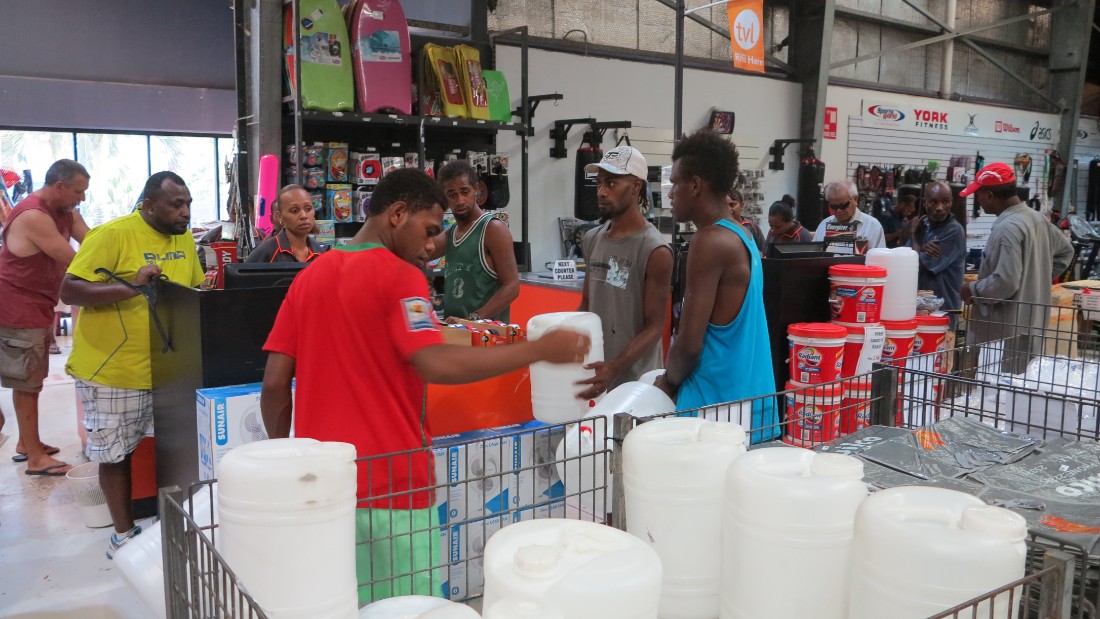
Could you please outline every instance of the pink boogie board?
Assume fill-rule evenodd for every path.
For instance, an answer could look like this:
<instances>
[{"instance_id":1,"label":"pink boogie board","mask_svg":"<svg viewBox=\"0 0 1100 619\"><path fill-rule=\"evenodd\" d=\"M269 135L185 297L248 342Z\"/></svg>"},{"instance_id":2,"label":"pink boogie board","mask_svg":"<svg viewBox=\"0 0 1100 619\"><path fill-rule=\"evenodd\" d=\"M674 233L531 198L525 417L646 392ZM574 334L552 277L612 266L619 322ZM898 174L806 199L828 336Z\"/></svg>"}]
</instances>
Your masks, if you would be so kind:
<instances>
[{"instance_id":1,"label":"pink boogie board","mask_svg":"<svg viewBox=\"0 0 1100 619\"><path fill-rule=\"evenodd\" d=\"M399 0L357 0L352 18L350 33L353 49L353 63L359 110L365 113L392 111L408 115L412 113L412 61L411 46L406 19Z\"/></svg>"}]
</instances>

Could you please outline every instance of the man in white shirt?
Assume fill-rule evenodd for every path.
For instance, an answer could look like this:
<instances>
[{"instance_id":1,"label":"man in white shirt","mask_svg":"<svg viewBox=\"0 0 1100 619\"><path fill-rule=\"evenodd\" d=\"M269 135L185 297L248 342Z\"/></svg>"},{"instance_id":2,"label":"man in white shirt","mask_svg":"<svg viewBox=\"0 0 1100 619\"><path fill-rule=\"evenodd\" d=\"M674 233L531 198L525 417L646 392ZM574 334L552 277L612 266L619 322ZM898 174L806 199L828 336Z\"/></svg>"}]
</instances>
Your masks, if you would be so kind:
<instances>
[{"instance_id":1,"label":"man in white shirt","mask_svg":"<svg viewBox=\"0 0 1100 619\"><path fill-rule=\"evenodd\" d=\"M886 247L885 235L881 224L873 217L860 211L858 207L858 190L853 182L845 180L830 182L824 186L823 194L832 215L823 220L816 229L813 241L831 241L827 249L836 253L865 253L867 249Z\"/></svg>"}]
</instances>

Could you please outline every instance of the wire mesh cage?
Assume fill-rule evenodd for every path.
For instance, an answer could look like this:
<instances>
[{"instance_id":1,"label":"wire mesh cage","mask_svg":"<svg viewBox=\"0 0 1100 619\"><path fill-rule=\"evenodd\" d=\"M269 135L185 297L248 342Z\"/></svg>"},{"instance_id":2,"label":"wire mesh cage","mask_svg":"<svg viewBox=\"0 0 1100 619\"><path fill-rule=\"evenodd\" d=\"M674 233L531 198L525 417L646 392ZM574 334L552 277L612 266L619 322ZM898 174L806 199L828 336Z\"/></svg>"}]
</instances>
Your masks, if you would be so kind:
<instances>
[{"instance_id":1,"label":"wire mesh cage","mask_svg":"<svg viewBox=\"0 0 1100 619\"><path fill-rule=\"evenodd\" d=\"M166 609L168 619L264 619L268 617L244 587L215 547L217 528L215 514L216 508L213 500L205 501L205 507L195 507L200 502L192 500L185 501L185 492L175 487L161 490L158 497L161 529ZM213 497L216 493L213 480L193 485L186 494L189 500L204 492Z\"/></svg>"}]
</instances>

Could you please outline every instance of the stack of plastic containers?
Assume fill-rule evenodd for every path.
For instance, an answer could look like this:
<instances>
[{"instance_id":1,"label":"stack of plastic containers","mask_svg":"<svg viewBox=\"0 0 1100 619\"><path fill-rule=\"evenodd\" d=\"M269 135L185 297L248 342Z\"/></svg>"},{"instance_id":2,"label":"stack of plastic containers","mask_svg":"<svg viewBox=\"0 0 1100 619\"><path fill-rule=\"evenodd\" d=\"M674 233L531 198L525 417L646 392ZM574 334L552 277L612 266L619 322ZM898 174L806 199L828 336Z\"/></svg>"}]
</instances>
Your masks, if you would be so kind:
<instances>
[{"instance_id":1,"label":"stack of plastic containers","mask_svg":"<svg viewBox=\"0 0 1100 619\"><path fill-rule=\"evenodd\" d=\"M841 619L845 617L849 554L857 510L869 491L863 481L863 462L851 456L780 447L752 451L734 461L727 471L722 530L722 583L719 618L724 619L804 619Z\"/></svg>"},{"instance_id":2,"label":"stack of plastic containers","mask_svg":"<svg viewBox=\"0 0 1100 619\"><path fill-rule=\"evenodd\" d=\"M665 418L641 424L628 434L623 445L623 467L628 531L655 550L664 567L659 614L662 619L711 619L717 615L722 551L717 541L721 538L721 518L726 472L732 462L746 453L746 436L742 427L736 424L693 418Z\"/></svg>"},{"instance_id":3,"label":"stack of plastic containers","mask_svg":"<svg viewBox=\"0 0 1100 619\"><path fill-rule=\"evenodd\" d=\"M810 447L836 438L839 431L839 412L843 395L842 386L834 382L840 378L844 364L848 332L845 327L829 323L794 323L787 328L790 347L789 361L791 380L787 383L786 418L788 422L783 440L797 446Z\"/></svg>"}]
</instances>

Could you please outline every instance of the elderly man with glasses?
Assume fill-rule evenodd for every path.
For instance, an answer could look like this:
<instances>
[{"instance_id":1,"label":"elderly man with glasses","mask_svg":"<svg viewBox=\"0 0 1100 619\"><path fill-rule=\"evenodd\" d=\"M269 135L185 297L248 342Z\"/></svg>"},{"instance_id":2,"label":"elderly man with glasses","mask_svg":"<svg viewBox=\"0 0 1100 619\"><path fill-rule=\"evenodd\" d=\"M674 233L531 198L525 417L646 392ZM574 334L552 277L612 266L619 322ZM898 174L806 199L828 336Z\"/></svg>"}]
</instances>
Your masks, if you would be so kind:
<instances>
[{"instance_id":1,"label":"elderly man with glasses","mask_svg":"<svg viewBox=\"0 0 1100 619\"><path fill-rule=\"evenodd\" d=\"M882 226L875 218L860 211L858 207L858 190L852 181L834 181L824 185L823 194L832 215L823 220L816 229L813 241L829 241L828 249L837 253L865 253L867 249L887 247Z\"/></svg>"}]
</instances>

